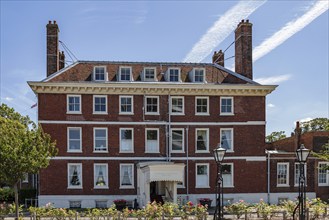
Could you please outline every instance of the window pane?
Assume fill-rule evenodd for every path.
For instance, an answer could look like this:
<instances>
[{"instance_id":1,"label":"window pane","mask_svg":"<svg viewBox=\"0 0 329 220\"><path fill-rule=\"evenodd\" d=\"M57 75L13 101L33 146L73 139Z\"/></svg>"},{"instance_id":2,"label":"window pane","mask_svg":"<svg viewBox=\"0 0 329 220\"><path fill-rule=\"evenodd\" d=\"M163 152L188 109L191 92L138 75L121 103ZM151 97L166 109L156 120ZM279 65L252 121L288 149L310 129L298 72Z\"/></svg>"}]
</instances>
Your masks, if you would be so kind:
<instances>
[{"instance_id":1,"label":"window pane","mask_svg":"<svg viewBox=\"0 0 329 220\"><path fill-rule=\"evenodd\" d=\"M81 166L79 165L69 165L69 186L81 186Z\"/></svg>"},{"instance_id":2,"label":"window pane","mask_svg":"<svg viewBox=\"0 0 329 220\"><path fill-rule=\"evenodd\" d=\"M207 130L197 130L197 150L207 150Z\"/></svg>"},{"instance_id":3,"label":"window pane","mask_svg":"<svg viewBox=\"0 0 329 220\"><path fill-rule=\"evenodd\" d=\"M152 79L152 81L155 77L154 78L155 73L154 69L145 69L145 79Z\"/></svg>"},{"instance_id":4,"label":"window pane","mask_svg":"<svg viewBox=\"0 0 329 220\"><path fill-rule=\"evenodd\" d=\"M181 130L172 130L172 150L182 150L183 148L183 131Z\"/></svg>"},{"instance_id":5,"label":"window pane","mask_svg":"<svg viewBox=\"0 0 329 220\"><path fill-rule=\"evenodd\" d=\"M182 113L183 111L183 99L181 98L172 98L172 112L175 113Z\"/></svg>"},{"instance_id":6,"label":"window pane","mask_svg":"<svg viewBox=\"0 0 329 220\"><path fill-rule=\"evenodd\" d=\"M221 101L221 112L224 113L232 113L232 99L230 98L222 98Z\"/></svg>"},{"instance_id":7,"label":"window pane","mask_svg":"<svg viewBox=\"0 0 329 220\"><path fill-rule=\"evenodd\" d=\"M221 144L223 148L230 150L232 149L232 131L230 130L222 130L221 133Z\"/></svg>"},{"instance_id":8,"label":"window pane","mask_svg":"<svg viewBox=\"0 0 329 220\"><path fill-rule=\"evenodd\" d=\"M81 142L80 143L81 139L80 134L80 129L76 128L69 128L69 132L68 136L69 140L69 150L80 150Z\"/></svg>"},{"instance_id":9,"label":"window pane","mask_svg":"<svg viewBox=\"0 0 329 220\"><path fill-rule=\"evenodd\" d=\"M149 112L157 113L158 111L158 100L157 98L153 98L147 97L149 98L146 98L147 105L146 107L146 111Z\"/></svg>"},{"instance_id":10,"label":"window pane","mask_svg":"<svg viewBox=\"0 0 329 220\"><path fill-rule=\"evenodd\" d=\"M233 186L233 180L232 165L226 164L225 164L221 166L221 169L223 181L223 186Z\"/></svg>"},{"instance_id":11,"label":"window pane","mask_svg":"<svg viewBox=\"0 0 329 220\"><path fill-rule=\"evenodd\" d=\"M134 185L132 183L132 166L130 165L122 165L121 167L121 171L120 175L121 185L124 186L130 186Z\"/></svg>"},{"instance_id":12,"label":"window pane","mask_svg":"<svg viewBox=\"0 0 329 220\"><path fill-rule=\"evenodd\" d=\"M94 175L95 181L95 186L102 187L107 186L107 172L106 165L95 165L95 171Z\"/></svg>"},{"instance_id":13,"label":"window pane","mask_svg":"<svg viewBox=\"0 0 329 220\"><path fill-rule=\"evenodd\" d=\"M95 112L106 112L106 98L104 97L96 97L94 98L95 102Z\"/></svg>"},{"instance_id":14,"label":"window pane","mask_svg":"<svg viewBox=\"0 0 329 220\"><path fill-rule=\"evenodd\" d=\"M197 101L197 113L206 113L208 112L207 107L208 99L202 98L198 98Z\"/></svg>"},{"instance_id":15,"label":"window pane","mask_svg":"<svg viewBox=\"0 0 329 220\"><path fill-rule=\"evenodd\" d=\"M277 184L285 184L289 183L287 181L287 165L285 164L278 164L277 177Z\"/></svg>"},{"instance_id":16,"label":"window pane","mask_svg":"<svg viewBox=\"0 0 329 220\"><path fill-rule=\"evenodd\" d=\"M178 82L179 80L179 70L177 69L170 69L169 74L170 74L170 78L169 81L174 82Z\"/></svg>"}]
</instances>

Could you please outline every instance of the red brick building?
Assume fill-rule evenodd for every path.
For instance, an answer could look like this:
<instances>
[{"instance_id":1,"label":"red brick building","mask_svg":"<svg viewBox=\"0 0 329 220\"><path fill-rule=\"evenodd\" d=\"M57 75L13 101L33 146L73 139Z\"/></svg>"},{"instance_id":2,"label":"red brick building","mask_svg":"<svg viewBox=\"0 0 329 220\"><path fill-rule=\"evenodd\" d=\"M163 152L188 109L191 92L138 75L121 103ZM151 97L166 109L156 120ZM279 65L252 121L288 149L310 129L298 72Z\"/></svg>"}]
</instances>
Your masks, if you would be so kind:
<instances>
[{"instance_id":1,"label":"red brick building","mask_svg":"<svg viewBox=\"0 0 329 220\"><path fill-rule=\"evenodd\" d=\"M47 26L47 76L44 80L28 83L38 97L38 119L45 132L49 133L57 143L59 154L51 160L49 167L40 172L39 206L51 202L58 207L99 207L110 206L115 199L121 198L131 201L136 199L141 207L154 198L162 198L169 201L182 202L189 200L195 202L200 198L214 198L216 173L216 164L213 158L212 150L220 143L227 151L222 169L224 182L225 200L233 202L243 199L254 203L267 196L266 173L267 165L265 151L265 98L276 86L258 84L252 80L252 25L248 20L240 22L236 30L235 57L236 73L224 68L224 54L220 51L214 53L213 63L126 62L112 61L79 61L64 68L64 54L58 50L58 25L51 21Z\"/></svg>"},{"instance_id":2,"label":"red brick building","mask_svg":"<svg viewBox=\"0 0 329 220\"><path fill-rule=\"evenodd\" d=\"M315 152L320 152L322 146L329 142L329 131L317 131L313 132L309 132L301 134L297 132L290 137L271 143L267 144L268 174L270 185L268 185L268 199L272 202L276 200L278 201L287 199L296 198L296 192L298 192L299 168L300 165L296 159L295 153L298 147L302 144L307 148ZM310 155L307 161L305 170L306 184L306 191L308 194L308 198L313 198L315 197L320 198L325 201L329 201L329 171L322 169L320 169L329 164L329 162L322 161L315 157ZM300 130L298 123L296 131Z\"/></svg>"}]
</instances>

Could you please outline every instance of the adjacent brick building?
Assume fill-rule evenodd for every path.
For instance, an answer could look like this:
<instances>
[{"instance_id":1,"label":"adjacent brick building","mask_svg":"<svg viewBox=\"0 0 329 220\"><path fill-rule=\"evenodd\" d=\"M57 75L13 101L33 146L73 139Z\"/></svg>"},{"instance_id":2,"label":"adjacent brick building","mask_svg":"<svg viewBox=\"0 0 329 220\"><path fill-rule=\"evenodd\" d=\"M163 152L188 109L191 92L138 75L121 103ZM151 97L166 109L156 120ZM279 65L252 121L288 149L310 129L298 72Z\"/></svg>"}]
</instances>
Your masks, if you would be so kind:
<instances>
[{"instance_id":1,"label":"adjacent brick building","mask_svg":"<svg viewBox=\"0 0 329 220\"><path fill-rule=\"evenodd\" d=\"M298 147L302 144L307 148L315 152L320 152L325 144L329 143L329 131L318 131L308 132L300 134L299 123L297 123L296 129L292 136L272 143L267 143L267 153L269 176L268 176L270 184L268 191L268 197L272 202L274 196L278 201L288 199L298 191L299 169L299 164L296 158L295 153ZM309 194L309 198L313 198L315 196L325 201L329 201L329 170L322 169L325 165L329 165L329 162L319 160L311 154L307 161L305 173L306 181L306 190Z\"/></svg>"},{"instance_id":2,"label":"adjacent brick building","mask_svg":"<svg viewBox=\"0 0 329 220\"><path fill-rule=\"evenodd\" d=\"M224 181L225 201L229 200L233 202L242 199L252 202L256 202L267 195L267 164L265 152L265 103L266 95L272 92L276 86L258 84L252 80L252 25L248 20L240 22L236 30L236 42L235 53L236 73L224 68L224 55L222 51L214 52L213 63L124 62L116 61L79 61L64 68L64 54L58 50L58 25L51 21L47 26L47 76L44 80L28 83L38 97L38 119L43 128L57 143L59 154L51 159L50 166L40 172L39 206L51 202L58 207L99 207L110 206L115 199L123 198L130 201L137 200L141 207L152 199L160 199L177 202L189 200L195 202L200 198L206 197L214 199L216 171L216 164L213 158L212 150L220 143L227 151L222 169Z\"/></svg>"}]
</instances>

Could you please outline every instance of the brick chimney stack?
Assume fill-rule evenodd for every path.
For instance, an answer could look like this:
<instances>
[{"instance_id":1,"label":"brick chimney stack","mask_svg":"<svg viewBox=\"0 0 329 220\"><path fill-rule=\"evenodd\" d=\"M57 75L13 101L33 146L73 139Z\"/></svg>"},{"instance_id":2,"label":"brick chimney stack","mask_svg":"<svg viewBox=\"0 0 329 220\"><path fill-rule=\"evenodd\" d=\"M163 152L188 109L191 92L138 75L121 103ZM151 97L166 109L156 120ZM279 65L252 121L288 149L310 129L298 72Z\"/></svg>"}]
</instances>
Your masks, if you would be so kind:
<instances>
[{"instance_id":1,"label":"brick chimney stack","mask_svg":"<svg viewBox=\"0 0 329 220\"><path fill-rule=\"evenodd\" d=\"M49 21L49 22L46 27L47 29L47 77L56 72L64 67L65 59L65 57L64 52L60 52L59 49L59 41L58 37L59 29L57 24L56 21Z\"/></svg>"},{"instance_id":2,"label":"brick chimney stack","mask_svg":"<svg viewBox=\"0 0 329 220\"><path fill-rule=\"evenodd\" d=\"M235 31L235 72L240 74L248 78L253 79L252 62L252 24L247 19L246 21L242 20L238 25Z\"/></svg>"},{"instance_id":3,"label":"brick chimney stack","mask_svg":"<svg viewBox=\"0 0 329 220\"><path fill-rule=\"evenodd\" d=\"M224 67L224 52L223 54L222 50L221 50L217 52L215 50L212 58L212 62L222 66Z\"/></svg>"}]
</instances>

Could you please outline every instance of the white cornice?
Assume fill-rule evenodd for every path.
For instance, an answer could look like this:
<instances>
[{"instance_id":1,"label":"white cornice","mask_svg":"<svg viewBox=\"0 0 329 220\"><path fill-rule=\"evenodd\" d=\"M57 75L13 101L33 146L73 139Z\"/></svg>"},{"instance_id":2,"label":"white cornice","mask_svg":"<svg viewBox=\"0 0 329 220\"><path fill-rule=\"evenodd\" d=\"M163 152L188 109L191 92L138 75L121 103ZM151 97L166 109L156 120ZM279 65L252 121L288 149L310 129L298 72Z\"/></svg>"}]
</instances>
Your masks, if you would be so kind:
<instances>
[{"instance_id":1,"label":"white cornice","mask_svg":"<svg viewBox=\"0 0 329 220\"><path fill-rule=\"evenodd\" d=\"M186 83L177 83L155 82L132 82L128 83L114 82L97 83L93 82L55 82L27 82L36 94L40 93L71 94L121 94L142 95L144 94L151 95L203 95L216 96L220 95L241 96L265 96L273 91L278 86L274 85L261 85L239 84L220 84Z\"/></svg>"}]
</instances>

